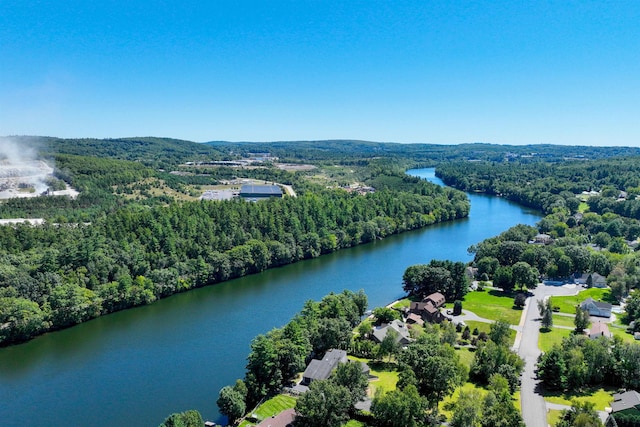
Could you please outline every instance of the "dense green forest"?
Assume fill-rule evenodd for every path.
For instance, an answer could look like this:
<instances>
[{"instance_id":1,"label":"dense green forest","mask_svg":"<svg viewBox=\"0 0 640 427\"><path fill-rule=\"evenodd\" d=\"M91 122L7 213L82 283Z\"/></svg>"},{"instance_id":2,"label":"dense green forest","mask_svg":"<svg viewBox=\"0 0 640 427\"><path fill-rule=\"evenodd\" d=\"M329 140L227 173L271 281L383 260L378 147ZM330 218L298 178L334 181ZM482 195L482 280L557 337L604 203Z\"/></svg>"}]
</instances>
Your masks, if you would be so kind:
<instances>
[{"instance_id":1,"label":"dense green forest","mask_svg":"<svg viewBox=\"0 0 640 427\"><path fill-rule=\"evenodd\" d=\"M525 163L520 161L500 162L456 162L439 165L436 172L447 185L466 191L501 195L513 201L551 213L558 207L565 207L574 212L578 210L579 200L575 197L583 192L595 191L599 194L589 198L587 202L591 211L599 213L614 212L626 217L640 219L640 201L635 199L640 193L640 157L621 157L617 158L575 161L575 160L558 163L547 162Z\"/></svg>"},{"instance_id":2,"label":"dense green forest","mask_svg":"<svg viewBox=\"0 0 640 427\"><path fill-rule=\"evenodd\" d=\"M145 165L143 160L152 155L168 155L174 152L171 141L156 145L147 139L126 142L83 140L75 146L62 140L56 140L60 147L70 151L82 146L81 154L55 153L56 177L75 187L81 194L74 200L64 197L45 197L8 200L0 203L0 216L5 217L43 217L49 220L43 226L17 225L0 227L0 344L4 345L25 340L49 330L70 326L107 313L151 302L175 293L276 267L440 222L465 217L469 211L469 203L463 192L439 187L376 164L361 167L360 174L377 191L366 194L350 193L338 188L325 188L290 172L265 168L244 170L216 169L206 176L174 175ZM199 185L198 179L215 182L221 178L238 176L272 178L296 184L299 196L249 203L237 199L226 201L186 201L173 197L152 194L153 187L162 184L167 188L189 192L187 185ZM97 146L96 156L87 155ZM110 158L111 153L127 158Z\"/></svg>"}]
</instances>

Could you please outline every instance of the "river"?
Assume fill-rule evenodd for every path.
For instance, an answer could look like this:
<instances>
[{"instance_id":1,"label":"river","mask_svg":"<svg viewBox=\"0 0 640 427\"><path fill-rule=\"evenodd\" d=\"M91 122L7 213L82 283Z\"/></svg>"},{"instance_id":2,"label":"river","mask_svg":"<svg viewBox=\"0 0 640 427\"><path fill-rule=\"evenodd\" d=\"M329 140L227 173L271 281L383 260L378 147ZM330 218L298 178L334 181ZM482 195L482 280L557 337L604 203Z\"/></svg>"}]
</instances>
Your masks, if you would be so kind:
<instances>
[{"instance_id":1,"label":"river","mask_svg":"<svg viewBox=\"0 0 640 427\"><path fill-rule=\"evenodd\" d=\"M173 296L150 305L108 315L65 330L47 334L24 344L0 349L0 426L46 425L57 426L154 427L173 412L197 408L205 419L221 422L216 403L219 389L242 377L251 339L257 335L286 324L308 299L318 300L331 291L365 289L371 307L385 305L402 295L401 276L408 265L428 262L432 259L471 260L467 247L497 234L518 223L534 225L540 218L540 214L497 197L469 194L472 209L468 218L398 235L379 241L216 285ZM431 169L418 169L407 172L442 185Z\"/></svg>"}]
</instances>

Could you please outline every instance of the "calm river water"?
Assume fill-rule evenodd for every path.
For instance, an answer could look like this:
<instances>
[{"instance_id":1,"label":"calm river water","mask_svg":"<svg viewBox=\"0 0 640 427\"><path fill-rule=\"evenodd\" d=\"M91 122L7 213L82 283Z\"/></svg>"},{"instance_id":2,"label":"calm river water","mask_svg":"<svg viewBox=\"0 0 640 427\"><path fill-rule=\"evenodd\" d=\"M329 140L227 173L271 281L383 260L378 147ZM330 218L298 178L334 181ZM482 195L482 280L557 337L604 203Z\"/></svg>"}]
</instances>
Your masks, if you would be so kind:
<instances>
[{"instance_id":1,"label":"calm river water","mask_svg":"<svg viewBox=\"0 0 640 427\"><path fill-rule=\"evenodd\" d=\"M472 211L467 219L433 226L310 260L167 298L151 305L109 315L66 330L48 334L21 345L0 349L0 426L48 425L53 426L129 426L156 427L169 414L190 409L198 409L205 419L221 421L215 404L220 388L243 376L246 357L252 337L286 324L308 299L319 299L331 291L364 289L369 297L370 307L385 305L402 295L401 277L406 267L433 259L470 260L467 250L469 246L519 223L534 225L540 218L540 214L496 197L470 194ZM417 169L407 173L442 184L434 175L434 169Z\"/></svg>"}]
</instances>

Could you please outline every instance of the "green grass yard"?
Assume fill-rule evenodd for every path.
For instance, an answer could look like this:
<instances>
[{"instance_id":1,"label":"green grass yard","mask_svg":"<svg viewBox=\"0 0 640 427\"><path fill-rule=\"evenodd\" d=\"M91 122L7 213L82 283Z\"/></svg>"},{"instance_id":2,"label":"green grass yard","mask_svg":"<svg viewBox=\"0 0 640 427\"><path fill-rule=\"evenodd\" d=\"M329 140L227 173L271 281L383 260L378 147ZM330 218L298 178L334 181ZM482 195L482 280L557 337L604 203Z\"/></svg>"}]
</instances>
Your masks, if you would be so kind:
<instances>
[{"instance_id":1,"label":"green grass yard","mask_svg":"<svg viewBox=\"0 0 640 427\"><path fill-rule=\"evenodd\" d=\"M561 314L554 313L553 316L553 326L563 326L568 327L575 328L574 320L574 316L568 317L570 316L559 315Z\"/></svg>"},{"instance_id":2,"label":"green grass yard","mask_svg":"<svg viewBox=\"0 0 640 427\"><path fill-rule=\"evenodd\" d=\"M572 400L576 400L582 402L586 401L594 403L596 410L602 411L607 407L609 407L613 399L613 394L616 390L612 388L603 388L588 388L581 392L565 392L567 393L545 391L543 394L545 401L552 403L561 404L570 406Z\"/></svg>"},{"instance_id":3,"label":"green grass yard","mask_svg":"<svg viewBox=\"0 0 640 427\"><path fill-rule=\"evenodd\" d=\"M373 397L377 389L382 389L385 391L390 391L395 390L398 379L398 373L396 369L396 365L382 362L375 362L368 359L360 358L352 356L348 356L350 360L359 361L365 363L369 366L371 375L378 377L378 379L370 381L369 385L370 391L370 396Z\"/></svg>"},{"instance_id":4,"label":"green grass yard","mask_svg":"<svg viewBox=\"0 0 640 427\"><path fill-rule=\"evenodd\" d=\"M548 332L541 328L538 341L538 346L542 352L546 352L550 350L555 344L561 344L563 338L570 336L573 332L571 330L556 328L552 328Z\"/></svg>"},{"instance_id":5,"label":"green grass yard","mask_svg":"<svg viewBox=\"0 0 640 427\"><path fill-rule=\"evenodd\" d=\"M251 414L256 414L259 419L262 420L277 414L287 409L295 407L296 399L293 397L286 395L278 395L264 402L255 409ZM245 420L238 427L248 427L256 423Z\"/></svg>"},{"instance_id":6,"label":"green grass yard","mask_svg":"<svg viewBox=\"0 0 640 427\"><path fill-rule=\"evenodd\" d=\"M520 321L522 310L512 308L514 297L497 290L489 290L487 291L473 291L468 293L463 300L463 309L469 310L481 317L492 320L502 319L513 325L518 325Z\"/></svg>"}]
</instances>

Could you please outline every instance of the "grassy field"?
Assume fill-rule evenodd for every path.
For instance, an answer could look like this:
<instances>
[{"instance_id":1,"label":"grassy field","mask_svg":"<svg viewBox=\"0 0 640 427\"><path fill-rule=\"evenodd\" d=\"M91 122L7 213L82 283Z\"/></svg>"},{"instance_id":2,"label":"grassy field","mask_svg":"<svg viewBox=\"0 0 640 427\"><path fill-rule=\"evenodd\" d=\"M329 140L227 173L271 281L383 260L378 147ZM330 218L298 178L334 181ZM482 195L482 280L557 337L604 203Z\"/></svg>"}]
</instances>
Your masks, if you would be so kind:
<instances>
[{"instance_id":1,"label":"grassy field","mask_svg":"<svg viewBox=\"0 0 640 427\"><path fill-rule=\"evenodd\" d=\"M572 332L571 330L556 328L552 328L548 331L541 329L539 336L538 342L538 346L542 352L546 352L550 350L555 344L561 344L563 338L568 337Z\"/></svg>"},{"instance_id":2,"label":"grassy field","mask_svg":"<svg viewBox=\"0 0 640 427\"><path fill-rule=\"evenodd\" d=\"M366 423L365 425L363 422L355 420L349 420L345 425L344 423L343 427L366 427Z\"/></svg>"},{"instance_id":3,"label":"grassy field","mask_svg":"<svg viewBox=\"0 0 640 427\"><path fill-rule=\"evenodd\" d=\"M463 309L469 310L481 317L492 320L502 319L513 325L518 325L520 321L522 310L513 308L513 301L514 297L510 295L506 295L500 291L493 290L487 291L473 291L468 293L463 300Z\"/></svg>"},{"instance_id":4,"label":"grassy field","mask_svg":"<svg viewBox=\"0 0 640 427\"><path fill-rule=\"evenodd\" d=\"M470 367L474 357L475 353L475 352L466 347L464 347L457 350L458 355L460 356L460 360L463 364L469 368Z\"/></svg>"},{"instance_id":5,"label":"grassy field","mask_svg":"<svg viewBox=\"0 0 640 427\"><path fill-rule=\"evenodd\" d=\"M277 414L287 409L295 407L296 399L290 396L284 395L278 395L266 401L252 412L257 415L260 420L262 420ZM256 424L246 420L239 424L239 427L247 427Z\"/></svg>"},{"instance_id":6,"label":"grassy field","mask_svg":"<svg viewBox=\"0 0 640 427\"><path fill-rule=\"evenodd\" d=\"M633 343L639 343L634 338L632 334L626 332L626 325L623 327L618 327L615 325L609 325L609 329L611 333L615 336L620 337L624 342Z\"/></svg>"},{"instance_id":7,"label":"grassy field","mask_svg":"<svg viewBox=\"0 0 640 427\"><path fill-rule=\"evenodd\" d=\"M560 420L560 418L562 411L553 409L554 410L549 410L547 413L547 421L548 425L553 426Z\"/></svg>"},{"instance_id":8,"label":"grassy field","mask_svg":"<svg viewBox=\"0 0 640 427\"><path fill-rule=\"evenodd\" d=\"M395 390L398 379L398 374L396 365L382 362L375 362L368 359L353 357L355 356L349 356L349 360L359 361L367 364L370 368L370 374L379 378L376 380L370 381L369 387L370 391L369 395L373 397L377 389L381 389L385 391L390 391Z\"/></svg>"},{"instance_id":9,"label":"grassy field","mask_svg":"<svg viewBox=\"0 0 640 427\"><path fill-rule=\"evenodd\" d=\"M566 393L545 391L543 394L545 401L558 404L569 405L570 407L572 400L582 401L580 402L586 401L594 403L596 410L603 411L605 407L609 407L613 399L612 395L616 390L612 388L590 388L580 392L568 392Z\"/></svg>"},{"instance_id":10,"label":"grassy field","mask_svg":"<svg viewBox=\"0 0 640 427\"><path fill-rule=\"evenodd\" d=\"M575 328L574 319L573 315L572 317L557 314L553 314L553 326L564 326L568 327Z\"/></svg>"},{"instance_id":11,"label":"grassy field","mask_svg":"<svg viewBox=\"0 0 640 427\"><path fill-rule=\"evenodd\" d=\"M590 297L597 301L612 302L610 290L598 288L591 288L585 290L574 296L556 296L552 298L553 306L559 307L561 313L575 314L575 307L585 300Z\"/></svg>"}]
</instances>

